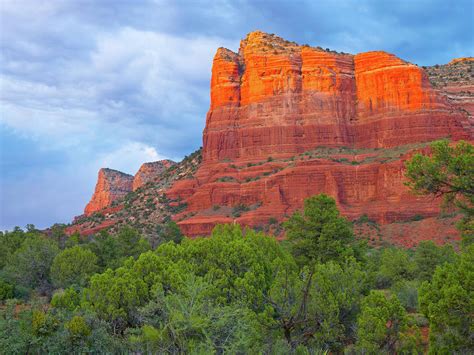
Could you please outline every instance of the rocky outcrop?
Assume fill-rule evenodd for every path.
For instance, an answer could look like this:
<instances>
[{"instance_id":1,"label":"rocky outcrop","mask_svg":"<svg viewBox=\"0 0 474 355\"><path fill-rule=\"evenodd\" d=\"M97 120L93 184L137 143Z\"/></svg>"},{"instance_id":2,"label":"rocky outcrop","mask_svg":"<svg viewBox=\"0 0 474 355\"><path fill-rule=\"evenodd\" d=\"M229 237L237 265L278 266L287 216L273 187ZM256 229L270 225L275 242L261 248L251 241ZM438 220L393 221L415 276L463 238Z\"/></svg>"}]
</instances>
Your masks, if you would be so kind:
<instances>
[{"instance_id":1,"label":"rocky outcrop","mask_svg":"<svg viewBox=\"0 0 474 355\"><path fill-rule=\"evenodd\" d=\"M377 233L390 242L411 246L423 239L417 235L422 231L431 234L425 237L441 242L446 241L445 237L456 238L453 224L438 219L439 201L411 194L404 184L404 162L417 151L428 152L429 143L440 138L473 140L471 88L474 82L471 72L471 61L464 59L442 67L423 69L385 52L370 52L353 55L299 45L262 32L252 32L242 41L238 53L219 47L214 58L211 81L211 102L203 135L202 159L193 159L192 169L184 168L187 164L179 163L176 171L162 173L170 175L171 179L161 177L160 167L144 165L132 184L135 196L118 212L105 213L100 225L88 220L87 230L92 231L112 221L146 227L144 234L157 229L149 221L161 222L171 215L187 236L208 235L216 223L235 223L260 228L272 226L270 230L278 234L278 224L302 206L305 198L318 193L326 193L334 197L342 213L351 219L357 219L363 215L378 224ZM454 72L461 73L463 80L443 80L444 77L455 77Z\"/></svg>"},{"instance_id":2,"label":"rocky outcrop","mask_svg":"<svg viewBox=\"0 0 474 355\"><path fill-rule=\"evenodd\" d=\"M449 135L455 139L468 137L462 126L466 118L462 113L456 112L446 99L431 88L428 78L422 69L385 52L371 52L355 55L341 54L295 44L261 32L252 32L242 42L238 54L222 48L218 50L214 59L211 83L211 108L208 114L204 136L204 161L213 161L225 159L259 159L271 155L286 156L308 150L320 145L384 148L430 140Z\"/></svg>"},{"instance_id":3,"label":"rocky outcrop","mask_svg":"<svg viewBox=\"0 0 474 355\"><path fill-rule=\"evenodd\" d=\"M94 193L90 201L85 208L85 215L90 215L93 213L111 205L115 201L123 197L127 194L132 191L134 177L116 170L105 168L99 169L98 178Z\"/></svg>"},{"instance_id":4,"label":"rocky outcrop","mask_svg":"<svg viewBox=\"0 0 474 355\"><path fill-rule=\"evenodd\" d=\"M323 191L335 197L341 211L351 218L366 214L381 224L412 218L416 215L431 216L438 214L439 206L430 199L412 195L404 185L404 161L415 149L424 149L430 141L446 137L471 140L473 134L468 115L431 84L425 70L385 52L372 52L350 55L299 45L262 32L252 32L243 40L238 53L222 48L215 54L211 83L211 102L203 137L203 162L193 181L177 182L168 192L168 196L184 200L189 208L175 218L187 236L208 234L215 223L234 222L259 227L274 219L282 220L296 209L301 208L304 198ZM243 205L247 208L237 216L232 214L232 208Z\"/></svg>"},{"instance_id":5,"label":"rocky outcrop","mask_svg":"<svg viewBox=\"0 0 474 355\"><path fill-rule=\"evenodd\" d=\"M472 57L454 59L446 65L436 65L431 67L425 68L431 83L452 105L462 110L468 114L471 130L474 125L474 58Z\"/></svg>"},{"instance_id":6,"label":"rocky outcrop","mask_svg":"<svg viewBox=\"0 0 474 355\"><path fill-rule=\"evenodd\" d=\"M141 187L147 183L158 182L163 172L170 167L176 164L176 163L170 160L160 160L160 161L145 163L143 164L135 175L133 181L133 185L132 187L134 191Z\"/></svg>"},{"instance_id":7,"label":"rocky outcrop","mask_svg":"<svg viewBox=\"0 0 474 355\"><path fill-rule=\"evenodd\" d=\"M144 163L134 176L115 170L106 168L100 169L94 193L90 201L85 208L84 214L88 216L95 212L99 211L108 212L103 209L111 206L113 202L122 199L130 192L134 191L148 183L158 183L165 171L176 163L170 160L160 160L160 161Z\"/></svg>"}]
</instances>

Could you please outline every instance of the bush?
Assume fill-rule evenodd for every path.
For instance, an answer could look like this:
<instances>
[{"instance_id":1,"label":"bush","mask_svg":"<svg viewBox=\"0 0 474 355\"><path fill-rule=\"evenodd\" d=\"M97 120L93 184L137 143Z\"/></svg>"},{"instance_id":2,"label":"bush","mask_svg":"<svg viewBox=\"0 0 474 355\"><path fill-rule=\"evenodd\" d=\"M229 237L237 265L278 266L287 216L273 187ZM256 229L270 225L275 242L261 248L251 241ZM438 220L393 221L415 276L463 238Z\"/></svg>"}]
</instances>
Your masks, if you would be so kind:
<instances>
[{"instance_id":1,"label":"bush","mask_svg":"<svg viewBox=\"0 0 474 355\"><path fill-rule=\"evenodd\" d=\"M418 307L418 285L417 281L409 281L403 280L397 282L392 286L391 290L393 294L395 294L401 303L408 312L413 312L417 311Z\"/></svg>"},{"instance_id":2,"label":"bush","mask_svg":"<svg viewBox=\"0 0 474 355\"><path fill-rule=\"evenodd\" d=\"M11 284L5 281L0 279L0 301L2 301L13 298L14 296L14 285Z\"/></svg>"},{"instance_id":3,"label":"bush","mask_svg":"<svg viewBox=\"0 0 474 355\"><path fill-rule=\"evenodd\" d=\"M98 271L98 257L91 251L78 246L73 247L64 250L56 256L51 267L51 276L54 283L57 287L68 287L72 285L85 286L90 276Z\"/></svg>"},{"instance_id":4,"label":"bush","mask_svg":"<svg viewBox=\"0 0 474 355\"><path fill-rule=\"evenodd\" d=\"M251 208L246 205L241 203L233 207L232 212L232 216L236 218L241 216L242 213L245 212L249 211L250 209Z\"/></svg>"}]
</instances>

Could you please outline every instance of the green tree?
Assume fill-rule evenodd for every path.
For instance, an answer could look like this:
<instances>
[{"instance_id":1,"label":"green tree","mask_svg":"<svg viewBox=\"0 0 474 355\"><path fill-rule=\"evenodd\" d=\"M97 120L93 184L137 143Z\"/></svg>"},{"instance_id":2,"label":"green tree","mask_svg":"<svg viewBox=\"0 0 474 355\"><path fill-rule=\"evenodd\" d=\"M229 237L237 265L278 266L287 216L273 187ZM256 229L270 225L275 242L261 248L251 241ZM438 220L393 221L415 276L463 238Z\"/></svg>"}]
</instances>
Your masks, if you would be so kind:
<instances>
[{"instance_id":1,"label":"green tree","mask_svg":"<svg viewBox=\"0 0 474 355\"><path fill-rule=\"evenodd\" d=\"M239 225L221 225L215 227L210 238L185 239L179 244L173 244L169 243L161 245L156 251L159 256L168 258L182 269L190 270L196 275L211 280L211 288L208 292L212 294L216 301L223 304L229 304L233 302L241 302L256 309L261 307L264 295L269 288L273 278L273 264L278 259L285 259L289 256L281 247L275 239L256 232L252 230L243 231Z\"/></svg>"},{"instance_id":2,"label":"green tree","mask_svg":"<svg viewBox=\"0 0 474 355\"><path fill-rule=\"evenodd\" d=\"M76 344L84 341L90 336L92 332L90 327L82 316L76 315L69 321L64 325L68 332L70 340L72 344Z\"/></svg>"},{"instance_id":3,"label":"green tree","mask_svg":"<svg viewBox=\"0 0 474 355\"><path fill-rule=\"evenodd\" d=\"M70 287L66 289L58 291L54 293L51 301L51 305L53 308L64 309L71 311L73 311L79 306L80 302L80 294L74 288Z\"/></svg>"},{"instance_id":4,"label":"green tree","mask_svg":"<svg viewBox=\"0 0 474 355\"><path fill-rule=\"evenodd\" d=\"M441 353L471 353L474 348L474 323L473 319L474 309L474 245L470 245L455 263L438 266L434 274L431 282L424 282L420 289L419 301L422 313L426 315L430 323L430 353L436 354Z\"/></svg>"},{"instance_id":5,"label":"green tree","mask_svg":"<svg viewBox=\"0 0 474 355\"><path fill-rule=\"evenodd\" d=\"M19 227L15 227L11 232L7 231L4 233L0 231L0 270L5 267L7 263L9 258L21 245L27 236L27 233L24 233Z\"/></svg>"},{"instance_id":6,"label":"green tree","mask_svg":"<svg viewBox=\"0 0 474 355\"><path fill-rule=\"evenodd\" d=\"M148 298L148 290L145 282L124 266L115 270L107 269L103 274L96 274L91 277L89 288L84 289L84 296L81 304L83 308L92 310L100 318L110 323L114 334L121 334L127 326L132 326L137 324L137 311L139 307L144 305Z\"/></svg>"},{"instance_id":7,"label":"green tree","mask_svg":"<svg viewBox=\"0 0 474 355\"><path fill-rule=\"evenodd\" d=\"M160 240L164 242L168 242L171 241L175 243L180 243L184 237L175 221L171 221L163 225L158 225L157 227L159 241ZM154 248L158 245L153 245L153 249Z\"/></svg>"},{"instance_id":8,"label":"green tree","mask_svg":"<svg viewBox=\"0 0 474 355\"><path fill-rule=\"evenodd\" d=\"M87 246L98 258L98 264L101 269L104 270L107 268L111 268L113 269L119 267L123 260L122 258L123 256L119 247L117 239L112 236L105 230L94 236L93 240Z\"/></svg>"},{"instance_id":9,"label":"green tree","mask_svg":"<svg viewBox=\"0 0 474 355\"><path fill-rule=\"evenodd\" d=\"M440 247L436 245L433 241L423 241L418 244L414 256L416 278L421 281L429 281L431 278L437 266L446 262L451 263L455 261L456 255L452 246L451 245L447 245Z\"/></svg>"},{"instance_id":10,"label":"green tree","mask_svg":"<svg viewBox=\"0 0 474 355\"><path fill-rule=\"evenodd\" d=\"M14 286L4 280L0 279L0 302L5 300L13 298L14 294Z\"/></svg>"},{"instance_id":11,"label":"green tree","mask_svg":"<svg viewBox=\"0 0 474 355\"><path fill-rule=\"evenodd\" d=\"M91 251L80 246L76 246L64 250L57 255L54 260L51 267L51 277L55 286L65 288L74 285L81 286L85 286L90 276L98 271L97 260L97 256Z\"/></svg>"},{"instance_id":12,"label":"green tree","mask_svg":"<svg viewBox=\"0 0 474 355\"><path fill-rule=\"evenodd\" d=\"M331 261L325 264L318 264L312 267L306 266L299 272L295 266L282 263L279 268L271 289L266 300L267 306L260 316L273 341L284 338L290 348L294 350L301 346L313 348L329 349L336 352L342 351L345 343L355 338L352 332L359 304L366 286L364 273L358 263L352 258L341 264Z\"/></svg>"},{"instance_id":13,"label":"green tree","mask_svg":"<svg viewBox=\"0 0 474 355\"><path fill-rule=\"evenodd\" d=\"M324 194L320 194L309 198L305 200L303 213L296 211L284 225L288 238L291 243L293 253L299 262L303 263L314 262L326 262L332 260L342 261L346 257L354 254L351 244L355 241L351 225L345 218L341 217L334 199Z\"/></svg>"},{"instance_id":14,"label":"green tree","mask_svg":"<svg viewBox=\"0 0 474 355\"><path fill-rule=\"evenodd\" d=\"M427 194L435 196L443 196L445 203L449 205L454 205L459 208L464 215L464 218L458 226L462 233L464 244L468 245L474 242L474 145L464 141L459 141L455 146L451 146L447 140L436 141L431 145L432 155L415 154L406 164L407 169L406 176L409 180L407 184L414 192L422 194Z\"/></svg>"},{"instance_id":15,"label":"green tree","mask_svg":"<svg viewBox=\"0 0 474 355\"><path fill-rule=\"evenodd\" d=\"M125 226L118 232L117 237L118 245L120 252L121 256L127 257L132 256L135 260L141 254L151 249L150 243L140 235L138 231L128 226Z\"/></svg>"},{"instance_id":16,"label":"green tree","mask_svg":"<svg viewBox=\"0 0 474 355\"><path fill-rule=\"evenodd\" d=\"M61 248L64 248L65 241L67 237L65 233L66 224L57 224L57 223L50 227L50 237L54 239Z\"/></svg>"},{"instance_id":17,"label":"green tree","mask_svg":"<svg viewBox=\"0 0 474 355\"><path fill-rule=\"evenodd\" d=\"M383 250L380 256L380 266L378 274L377 286L381 288L388 287L397 281L413 279L415 271L415 265L409 256L406 250L399 248L391 247Z\"/></svg>"},{"instance_id":18,"label":"green tree","mask_svg":"<svg viewBox=\"0 0 474 355\"><path fill-rule=\"evenodd\" d=\"M50 268L55 257L60 250L54 241L38 236L27 238L11 257L6 268L9 275L19 284L25 287L38 288L43 288L49 286L50 276Z\"/></svg>"},{"instance_id":19,"label":"green tree","mask_svg":"<svg viewBox=\"0 0 474 355\"><path fill-rule=\"evenodd\" d=\"M149 325L143 327L139 336L132 339L140 351L167 353L244 353L255 352L258 341L258 326L255 319L247 308L237 305L223 306L215 303L206 290L211 286L202 278L189 274L185 279L183 286L179 291L165 295L162 290L158 289L152 301L142 309L142 315Z\"/></svg>"},{"instance_id":20,"label":"green tree","mask_svg":"<svg viewBox=\"0 0 474 355\"><path fill-rule=\"evenodd\" d=\"M396 353L401 346L401 334L407 330L407 319L406 312L396 297L387 298L382 291L372 290L368 296L362 300L361 312L357 321L357 336L356 349L362 353L376 354L385 353Z\"/></svg>"}]
</instances>

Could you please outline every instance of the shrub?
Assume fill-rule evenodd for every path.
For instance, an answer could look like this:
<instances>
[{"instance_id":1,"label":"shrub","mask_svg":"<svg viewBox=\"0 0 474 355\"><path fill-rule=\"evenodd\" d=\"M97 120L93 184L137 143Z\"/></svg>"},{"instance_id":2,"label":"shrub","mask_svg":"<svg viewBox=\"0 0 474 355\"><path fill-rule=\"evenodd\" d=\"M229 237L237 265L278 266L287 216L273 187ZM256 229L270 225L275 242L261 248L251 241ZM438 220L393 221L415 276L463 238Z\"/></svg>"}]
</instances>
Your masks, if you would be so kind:
<instances>
[{"instance_id":1,"label":"shrub","mask_svg":"<svg viewBox=\"0 0 474 355\"><path fill-rule=\"evenodd\" d=\"M402 304L407 311L412 312L416 311L418 308L418 285L416 281L408 281L404 280L395 283L391 289L392 293L395 294Z\"/></svg>"},{"instance_id":2,"label":"shrub","mask_svg":"<svg viewBox=\"0 0 474 355\"><path fill-rule=\"evenodd\" d=\"M5 281L0 279L0 301L2 301L13 298L14 296L14 286L11 284Z\"/></svg>"},{"instance_id":3,"label":"shrub","mask_svg":"<svg viewBox=\"0 0 474 355\"><path fill-rule=\"evenodd\" d=\"M250 210L250 209L251 208L246 205L241 203L233 207L232 212L232 216L238 218L236 217L240 217L243 212L246 212Z\"/></svg>"}]
</instances>

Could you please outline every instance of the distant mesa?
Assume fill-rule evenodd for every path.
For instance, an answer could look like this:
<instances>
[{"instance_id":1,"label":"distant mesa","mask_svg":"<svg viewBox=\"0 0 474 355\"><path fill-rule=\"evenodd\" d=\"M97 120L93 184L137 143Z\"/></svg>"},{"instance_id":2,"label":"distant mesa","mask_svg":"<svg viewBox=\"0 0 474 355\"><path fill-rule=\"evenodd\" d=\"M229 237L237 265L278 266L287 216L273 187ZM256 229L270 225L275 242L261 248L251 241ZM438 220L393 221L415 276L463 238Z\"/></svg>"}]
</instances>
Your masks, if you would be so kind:
<instances>
[{"instance_id":1,"label":"distant mesa","mask_svg":"<svg viewBox=\"0 0 474 355\"><path fill-rule=\"evenodd\" d=\"M125 196L130 192L134 191L146 184L150 182L157 182L161 174L168 168L176 163L170 160L160 160L160 161L145 163L141 166L137 173L133 176L116 170L105 168L99 169L98 178L93 196L84 211L85 215L90 215L107 207L111 206L113 202L119 200Z\"/></svg>"}]
</instances>

